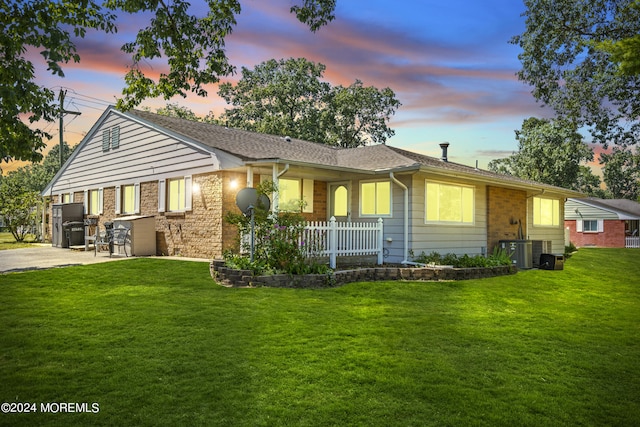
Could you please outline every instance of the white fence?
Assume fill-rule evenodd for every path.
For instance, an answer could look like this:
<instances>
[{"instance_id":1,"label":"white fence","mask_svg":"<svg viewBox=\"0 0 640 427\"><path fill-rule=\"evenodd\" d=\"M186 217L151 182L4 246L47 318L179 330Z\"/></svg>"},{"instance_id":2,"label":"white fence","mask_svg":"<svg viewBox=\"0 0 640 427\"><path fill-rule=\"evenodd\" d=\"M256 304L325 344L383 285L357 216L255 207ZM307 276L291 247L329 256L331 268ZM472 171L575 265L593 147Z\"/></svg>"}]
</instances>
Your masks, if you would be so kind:
<instances>
[{"instance_id":1,"label":"white fence","mask_svg":"<svg viewBox=\"0 0 640 427\"><path fill-rule=\"evenodd\" d=\"M307 222L300 242L307 250L308 256L329 256L330 268L336 268L336 256L352 256L377 255L377 264L383 264L383 222L381 218L374 222L337 222L334 216L328 222L324 221Z\"/></svg>"},{"instance_id":2,"label":"white fence","mask_svg":"<svg viewBox=\"0 0 640 427\"><path fill-rule=\"evenodd\" d=\"M625 237L625 247L628 248L640 248L640 237Z\"/></svg>"}]
</instances>

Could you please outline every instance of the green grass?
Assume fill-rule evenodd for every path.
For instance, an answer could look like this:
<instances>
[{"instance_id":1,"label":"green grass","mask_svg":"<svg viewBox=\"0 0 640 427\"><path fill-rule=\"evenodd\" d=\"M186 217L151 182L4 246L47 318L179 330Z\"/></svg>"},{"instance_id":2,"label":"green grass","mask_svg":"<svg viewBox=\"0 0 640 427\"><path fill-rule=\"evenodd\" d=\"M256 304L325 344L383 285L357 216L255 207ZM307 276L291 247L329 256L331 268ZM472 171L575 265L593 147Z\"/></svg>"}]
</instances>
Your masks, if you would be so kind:
<instances>
[{"instance_id":1,"label":"green grass","mask_svg":"<svg viewBox=\"0 0 640 427\"><path fill-rule=\"evenodd\" d=\"M640 250L583 249L566 262L564 271L529 271L499 278L459 282L394 282L360 283L327 290L257 289L230 289L216 286L209 276L207 263L137 258L104 264L0 275L0 402L65 402L98 402L98 414L0 414L1 425L328 426L462 426L466 425L515 426L640 425Z\"/></svg>"},{"instance_id":2,"label":"green grass","mask_svg":"<svg viewBox=\"0 0 640 427\"><path fill-rule=\"evenodd\" d=\"M36 237L32 235L28 235L23 242L17 242L13 236L10 232L0 232L0 250L14 249L28 247L33 246L32 244L35 240Z\"/></svg>"}]
</instances>

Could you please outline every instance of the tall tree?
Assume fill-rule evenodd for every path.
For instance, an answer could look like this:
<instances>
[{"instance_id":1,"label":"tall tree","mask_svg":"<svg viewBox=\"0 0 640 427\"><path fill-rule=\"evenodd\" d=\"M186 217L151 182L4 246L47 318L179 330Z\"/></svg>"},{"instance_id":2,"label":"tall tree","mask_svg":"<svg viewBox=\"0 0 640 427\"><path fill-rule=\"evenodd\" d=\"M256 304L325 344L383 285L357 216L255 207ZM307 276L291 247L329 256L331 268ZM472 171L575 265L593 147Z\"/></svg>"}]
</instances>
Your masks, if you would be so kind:
<instances>
[{"instance_id":1,"label":"tall tree","mask_svg":"<svg viewBox=\"0 0 640 427\"><path fill-rule=\"evenodd\" d=\"M84 37L87 29L97 29L109 32L114 31L114 14L104 10L94 1L81 2L44 0L16 1L0 0L0 160L11 160L40 161L42 157L41 151L45 146L43 139L51 136L41 129L32 129L21 119L25 117L32 123L40 120L53 121L58 113L58 107L54 103L54 91L36 84L34 63L26 57L28 47L34 47L38 49L48 68L54 75L65 76L60 65L72 61L80 61L73 38Z\"/></svg>"},{"instance_id":2,"label":"tall tree","mask_svg":"<svg viewBox=\"0 0 640 427\"><path fill-rule=\"evenodd\" d=\"M59 144L49 151L41 163L35 163L27 165L10 172L5 176L0 176L0 214L4 219L11 233L17 241L23 241L26 235L32 231L39 219L36 207L41 201L40 194L60 168ZM72 148L65 142L63 146L63 159L67 159L76 147Z\"/></svg>"},{"instance_id":3,"label":"tall tree","mask_svg":"<svg viewBox=\"0 0 640 427\"><path fill-rule=\"evenodd\" d=\"M518 177L565 188L588 192L594 187L596 179L599 185L599 178L591 173L580 163L593 160L593 151L584 143L583 138L574 125L561 121L531 117L524 120L521 130L516 130L516 140L518 140L518 151L506 158L494 160L489 163L489 169L499 173L511 174Z\"/></svg>"},{"instance_id":4,"label":"tall tree","mask_svg":"<svg viewBox=\"0 0 640 427\"><path fill-rule=\"evenodd\" d=\"M169 103L164 107L156 109L156 114L172 117L176 117L194 121L198 121L208 123L217 123L214 114L210 111L206 116L202 117L197 115L191 110L187 107L181 106L176 103Z\"/></svg>"},{"instance_id":5,"label":"tall tree","mask_svg":"<svg viewBox=\"0 0 640 427\"><path fill-rule=\"evenodd\" d=\"M636 34L628 37L623 37L617 40L613 39L598 43L597 47L611 54L612 61L618 64L620 73L632 76L635 75L640 75L640 34ZM636 12L640 11L640 0L636 0L627 7L636 9Z\"/></svg>"},{"instance_id":6,"label":"tall tree","mask_svg":"<svg viewBox=\"0 0 640 427\"><path fill-rule=\"evenodd\" d=\"M395 132L386 125L400 104L391 88L380 89L365 86L358 79L348 87L334 86L321 80L326 66L304 58L272 59L255 66L253 70L242 67L242 77L236 85L225 83L220 85L218 94L234 107L226 110L219 120L232 126L254 131L298 138L343 147L354 147L368 143L383 143Z\"/></svg>"},{"instance_id":7,"label":"tall tree","mask_svg":"<svg viewBox=\"0 0 640 427\"><path fill-rule=\"evenodd\" d=\"M146 12L152 15L149 24L138 32L136 38L123 46L122 50L132 55L132 64L125 78L124 97L117 102L120 108L129 109L141 103L145 98L160 96L168 99L175 95L185 96L189 91L206 97L205 84L218 82L220 77L230 75L235 70L228 60L225 48L225 40L236 24L235 16L241 12L240 0L207 0L208 9L204 16L197 15L188 0L173 0L169 2L161 0L105 0L102 5L92 0L77 1L65 0L0 0L0 160L12 159L38 161L42 159L41 151L45 145L41 138L51 137L41 129L31 129L24 121L54 121L60 107L54 104L54 92L36 83L34 63L25 55L29 47L38 49L52 74L64 77L62 66L70 61L81 61L74 40L84 37L87 30L93 29L110 33L116 31L116 13L132 13ZM314 31L333 20L336 0L297 0L289 11ZM165 59L169 68L155 80L149 76L141 65L148 60Z\"/></svg>"},{"instance_id":8,"label":"tall tree","mask_svg":"<svg viewBox=\"0 0 640 427\"><path fill-rule=\"evenodd\" d=\"M635 153L630 150L614 147L611 153L607 154L601 154L601 163L603 163L603 179L607 186L608 197L615 198L623 198L637 201L640 196L640 153Z\"/></svg>"},{"instance_id":9,"label":"tall tree","mask_svg":"<svg viewBox=\"0 0 640 427\"><path fill-rule=\"evenodd\" d=\"M640 32L640 9L637 5L637 0L525 0L526 9L526 28L524 33L513 38L512 42L524 49L519 56L523 66L518 75L521 80L531 85L536 99L554 108L558 116L564 117L576 122L580 127L587 126L593 137L593 141L606 147L610 144L617 144L624 147L636 143L640 137L640 74L621 73L618 60L603 48L603 44L612 43L637 37ZM637 50L630 53L637 60L640 54Z\"/></svg>"}]
</instances>

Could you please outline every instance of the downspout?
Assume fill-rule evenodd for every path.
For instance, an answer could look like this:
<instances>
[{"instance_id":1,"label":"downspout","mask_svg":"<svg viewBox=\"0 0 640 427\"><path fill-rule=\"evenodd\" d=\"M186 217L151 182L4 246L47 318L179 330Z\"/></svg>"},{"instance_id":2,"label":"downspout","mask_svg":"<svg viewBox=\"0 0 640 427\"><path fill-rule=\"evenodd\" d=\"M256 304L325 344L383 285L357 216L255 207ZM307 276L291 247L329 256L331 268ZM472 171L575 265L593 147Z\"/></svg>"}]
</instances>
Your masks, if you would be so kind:
<instances>
[{"instance_id":1,"label":"downspout","mask_svg":"<svg viewBox=\"0 0 640 427\"><path fill-rule=\"evenodd\" d=\"M404 258L402 262L404 264L409 263L408 258L409 234L409 223L408 225L409 217L409 198L408 189L406 185L405 185L396 178L395 177L393 172L390 172L390 179L399 186L403 189L404 195L404 248L403 250Z\"/></svg>"},{"instance_id":2,"label":"downspout","mask_svg":"<svg viewBox=\"0 0 640 427\"><path fill-rule=\"evenodd\" d=\"M288 172L290 166L289 163L286 163L284 169L280 172L277 171L278 167L278 163L276 162L273 167L272 172L272 180L275 185L279 185L279 178ZM279 198L277 193L274 193L273 197L272 208L272 212L277 212L279 209Z\"/></svg>"}]
</instances>

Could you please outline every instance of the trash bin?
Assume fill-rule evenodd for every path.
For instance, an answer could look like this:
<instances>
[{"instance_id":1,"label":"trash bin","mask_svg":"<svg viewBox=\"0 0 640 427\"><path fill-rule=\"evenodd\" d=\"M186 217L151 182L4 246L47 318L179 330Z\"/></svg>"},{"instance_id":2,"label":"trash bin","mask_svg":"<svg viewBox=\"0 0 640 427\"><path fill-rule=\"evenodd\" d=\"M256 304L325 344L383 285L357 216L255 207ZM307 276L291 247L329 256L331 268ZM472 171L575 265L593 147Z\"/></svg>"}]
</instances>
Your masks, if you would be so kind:
<instances>
[{"instance_id":1,"label":"trash bin","mask_svg":"<svg viewBox=\"0 0 640 427\"><path fill-rule=\"evenodd\" d=\"M551 254L545 253L540 255L540 269L549 270L563 270L564 262L564 255L560 254Z\"/></svg>"},{"instance_id":2,"label":"trash bin","mask_svg":"<svg viewBox=\"0 0 640 427\"><path fill-rule=\"evenodd\" d=\"M76 221L68 221L63 223L63 227L67 241L69 242L69 247L74 246L84 246L84 222Z\"/></svg>"}]
</instances>

